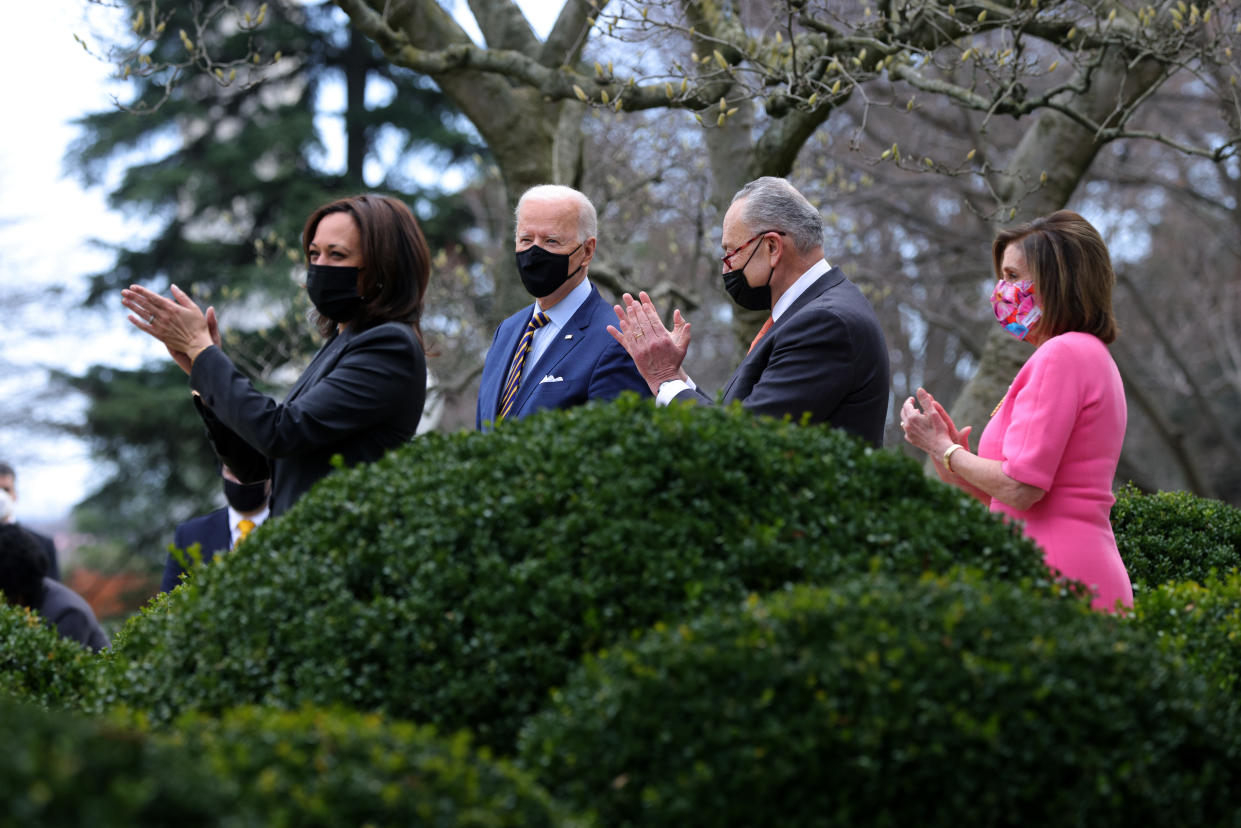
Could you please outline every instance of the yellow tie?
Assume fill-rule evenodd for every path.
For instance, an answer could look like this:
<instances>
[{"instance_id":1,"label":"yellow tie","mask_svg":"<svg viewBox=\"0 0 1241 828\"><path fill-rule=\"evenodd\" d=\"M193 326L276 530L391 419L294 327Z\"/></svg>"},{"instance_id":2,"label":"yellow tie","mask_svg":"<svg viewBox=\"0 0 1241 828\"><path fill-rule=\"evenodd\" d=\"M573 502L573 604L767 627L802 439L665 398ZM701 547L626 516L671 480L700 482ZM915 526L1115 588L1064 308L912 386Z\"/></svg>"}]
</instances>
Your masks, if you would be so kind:
<instances>
[{"instance_id":1,"label":"yellow tie","mask_svg":"<svg viewBox=\"0 0 1241 828\"><path fill-rule=\"evenodd\" d=\"M256 525L254 522L247 519L243 519L238 522L237 527L239 537L234 546L235 547L245 540L248 535L255 529Z\"/></svg>"}]
</instances>

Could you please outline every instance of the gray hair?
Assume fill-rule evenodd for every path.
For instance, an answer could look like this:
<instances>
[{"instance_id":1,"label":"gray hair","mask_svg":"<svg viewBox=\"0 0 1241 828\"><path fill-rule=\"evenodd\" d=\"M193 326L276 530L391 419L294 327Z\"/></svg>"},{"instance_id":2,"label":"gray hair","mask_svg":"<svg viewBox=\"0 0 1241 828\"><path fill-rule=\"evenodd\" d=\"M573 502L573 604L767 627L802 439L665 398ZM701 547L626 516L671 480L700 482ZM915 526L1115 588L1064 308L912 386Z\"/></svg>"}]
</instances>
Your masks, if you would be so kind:
<instances>
[{"instance_id":1,"label":"gray hair","mask_svg":"<svg viewBox=\"0 0 1241 828\"><path fill-rule=\"evenodd\" d=\"M563 185L545 184L535 186L526 190L519 199L514 212L514 220L516 224L523 204L528 200L548 201L553 200L570 200L577 204L578 210L577 232L578 236L577 241L582 242L597 235L597 215L595 207L585 195L576 189Z\"/></svg>"},{"instance_id":2,"label":"gray hair","mask_svg":"<svg viewBox=\"0 0 1241 828\"><path fill-rule=\"evenodd\" d=\"M750 231L781 230L790 240L798 252L804 253L823 245L823 223L821 214L811 203L784 178L765 176L746 184L732 199L732 203L745 199L741 217L743 222Z\"/></svg>"}]
</instances>

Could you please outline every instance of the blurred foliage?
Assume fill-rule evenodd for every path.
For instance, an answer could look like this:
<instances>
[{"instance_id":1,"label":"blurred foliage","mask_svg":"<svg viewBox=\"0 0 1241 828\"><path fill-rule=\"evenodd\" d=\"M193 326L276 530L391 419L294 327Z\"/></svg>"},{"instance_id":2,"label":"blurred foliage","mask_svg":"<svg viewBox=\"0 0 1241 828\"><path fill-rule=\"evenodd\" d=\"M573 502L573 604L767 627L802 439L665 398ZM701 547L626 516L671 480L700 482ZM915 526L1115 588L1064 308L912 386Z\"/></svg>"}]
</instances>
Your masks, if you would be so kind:
<instances>
[{"instance_id":1,"label":"blurred foliage","mask_svg":"<svg viewBox=\"0 0 1241 828\"><path fill-rule=\"evenodd\" d=\"M523 732L521 759L564 802L597 809L603 825L682 826L808 825L827 826L1178 825L1236 825L1239 809L1236 707L1229 696L1210 692L1202 676L1123 621L1046 591L958 572L913 583L871 575L823 589L800 588L658 627L646 637L590 657Z\"/></svg>"},{"instance_id":2,"label":"blurred foliage","mask_svg":"<svg viewBox=\"0 0 1241 828\"><path fill-rule=\"evenodd\" d=\"M1164 492L1144 494L1131 484L1119 490L1111 512L1112 524L1118 547L1135 589L1135 595L1163 584L1192 581L1201 583L1214 572L1225 572L1241 565L1241 510L1222 502L1183 492Z\"/></svg>"},{"instance_id":3,"label":"blurred foliage","mask_svg":"<svg viewBox=\"0 0 1241 828\"><path fill-rule=\"evenodd\" d=\"M26 703L53 710L87 707L99 685L102 658L75 641L62 638L56 629L49 626L38 612L21 607L6 606L0 598L0 696L14 698Z\"/></svg>"},{"instance_id":4,"label":"blurred foliage","mask_svg":"<svg viewBox=\"0 0 1241 828\"><path fill-rule=\"evenodd\" d=\"M221 828L291 828L295 826L486 826L568 826L585 824L567 815L527 775L472 749L465 734L442 739L427 728L342 710L302 710L289 714L253 708L233 710L219 718L187 717L165 732L147 733L141 714L94 721L49 713L0 700L0 735L6 747L0 755L0 798L6 803L0 826L90 826L96 828L176 826L217 826Z\"/></svg>"}]
</instances>

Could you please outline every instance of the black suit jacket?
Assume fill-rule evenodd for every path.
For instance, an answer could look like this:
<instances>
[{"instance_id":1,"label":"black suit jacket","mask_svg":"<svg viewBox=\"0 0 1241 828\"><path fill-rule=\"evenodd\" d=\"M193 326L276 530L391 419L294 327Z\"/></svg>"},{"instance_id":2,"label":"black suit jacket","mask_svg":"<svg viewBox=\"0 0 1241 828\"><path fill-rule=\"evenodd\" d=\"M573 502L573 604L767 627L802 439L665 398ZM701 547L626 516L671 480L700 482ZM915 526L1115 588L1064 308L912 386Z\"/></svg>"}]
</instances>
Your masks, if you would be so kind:
<instances>
[{"instance_id":1,"label":"black suit jacket","mask_svg":"<svg viewBox=\"0 0 1241 828\"><path fill-rule=\"evenodd\" d=\"M827 422L879 446L882 442L889 395L889 369L886 344L876 315L868 300L838 268L829 269L785 311L737 368L724 391L724 404L739 400L749 410L779 418L789 414L795 422L808 412L812 423ZM687 389L676 396L677 400L713 402L703 393Z\"/></svg>"},{"instance_id":2,"label":"black suit jacket","mask_svg":"<svg viewBox=\"0 0 1241 828\"><path fill-rule=\"evenodd\" d=\"M281 404L258 391L219 349L211 346L198 355L191 370L190 384L216 453L242 482L272 481L271 510L273 517L284 512L312 485L332 471L331 458L339 453L347 465L373 461L413 437L423 410L426 386L425 355L412 329L406 324L386 323L358 333L347 327L322 347Z\"/></svg>"},{"instance_id":3,"label":"black suit jacket","mask_svg":"<svg viewBox=\"0 0 1241 828\"><path fill-rule=\"evenodd\" d=\"M210 561L217 552L225 551L231 548L231 529L229 523L227 507L190 519L176 526L173 544L177 549L187 550L196 543L200 545L203 563ZM180 576L185 570L173 555L169 554L161 581L160 592L169 592L180 583Z\"/></svg>"}]
</instances>

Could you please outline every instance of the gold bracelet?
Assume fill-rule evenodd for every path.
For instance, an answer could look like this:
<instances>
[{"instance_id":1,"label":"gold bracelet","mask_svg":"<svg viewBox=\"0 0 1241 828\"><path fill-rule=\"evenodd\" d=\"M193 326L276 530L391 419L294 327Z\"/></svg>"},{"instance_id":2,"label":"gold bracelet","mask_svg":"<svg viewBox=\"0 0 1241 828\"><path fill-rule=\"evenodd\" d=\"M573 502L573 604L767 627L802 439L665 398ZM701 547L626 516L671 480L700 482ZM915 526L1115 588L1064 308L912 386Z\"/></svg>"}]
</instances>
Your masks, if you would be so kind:
<instances>
[{"instance_id":1,"label":"gold bracelet","mask_svg":"<svg viewBox=\"0 0 1241 828\"><path fill-rule=\"evenodd\" d=\"M963 448L960 444L954 443L945 450L942 460L945 467L950 473L955 473L951 465L951 457L954 453L956 451Z\"/></svg>"}]
</instances>

